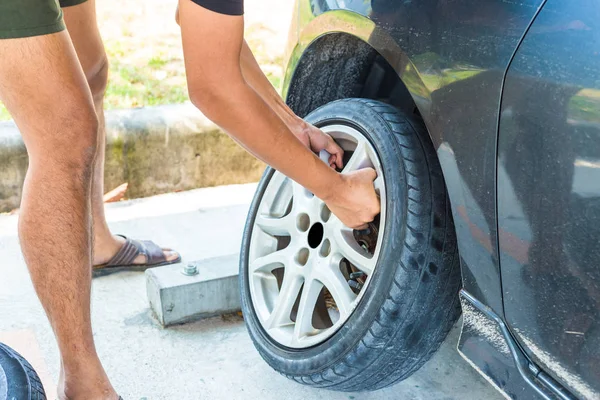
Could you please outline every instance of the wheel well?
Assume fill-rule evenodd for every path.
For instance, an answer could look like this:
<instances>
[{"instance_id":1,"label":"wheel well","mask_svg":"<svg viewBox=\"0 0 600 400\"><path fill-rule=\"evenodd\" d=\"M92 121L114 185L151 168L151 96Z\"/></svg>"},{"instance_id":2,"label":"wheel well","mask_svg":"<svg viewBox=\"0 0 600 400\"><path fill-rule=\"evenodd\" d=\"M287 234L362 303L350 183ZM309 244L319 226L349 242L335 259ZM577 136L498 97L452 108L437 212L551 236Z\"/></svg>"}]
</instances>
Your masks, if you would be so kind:
<instances>
[{"instance_id":1,"label":"wheel well","mask_svg":"<svg viewBox=\"0 0 600 400\"><path fill-rule=\"evenodd\" d=\"M365 98L385 102L409 114L414 114L423 119L407 87L390 64L373 48L367 43L356 37L346 33L331 33L318 38L304 51L288 87L287 102L297 115L304 117L319 107L336 100L348 98ZM422 139L433 141L429 134ZM444 171L442 167L442 175L446 183Z\"/></svg>"},{"instance_id":2,"label":"wheel well","mask_svg":"<svg viewBox=\"0 0 600 400\"><path fill-rule=\"evenodd\" d=\"M418 113L418 110L408 90L391 65L368 44L354 36L344 33L333 33L322 36L310 45L303 54L292 79L287 96L287 102L297 115L304 117L312 111L321 106L335 100L347 98L364 98L382 101L392 105L408 113Z\"/></svg>"}]
</instances>

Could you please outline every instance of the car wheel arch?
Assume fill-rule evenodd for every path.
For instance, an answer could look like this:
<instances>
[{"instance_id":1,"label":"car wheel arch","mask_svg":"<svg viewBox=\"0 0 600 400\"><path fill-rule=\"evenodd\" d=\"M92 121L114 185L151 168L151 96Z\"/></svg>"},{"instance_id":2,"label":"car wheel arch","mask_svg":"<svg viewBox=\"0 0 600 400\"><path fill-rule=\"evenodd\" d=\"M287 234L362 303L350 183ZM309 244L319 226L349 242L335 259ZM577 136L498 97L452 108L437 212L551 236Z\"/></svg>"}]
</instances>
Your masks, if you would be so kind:
<instances>
[{"instance_id":1,"label":"car wheel arch","mask_svg":"<svg viewBox=\"0 0 600 400\"><path fill-rule=\"evenodd\" d=\"M361 37L354 32L343 32L344 25L333 26L329 21L326 25L328 31L321 35L310 34L315 38L306 45L298 45L291 54L283 87L283 93L287 103L297 115L304 117L320 107L332 101L351 98L364 98L386 102L407 113L413 113L423 120L431 142L437 150L443 177L448 188L447 176L455 174L456 165L442 161L443 153L447 150L445 146L439 146L440 140L435 139L430 128L432 122L428 120L428 92L417 73L417 82L412 84L410 90L406 82L407 78L411 77L411 82L416 82L411 74L401 74L392 65L390 57L385 58L385 53L376 48L365 38ZM388 95L395 91L392 96L382 97L380 88L375 85L390 85L391 80L388 74L394 74L393 88L390 92L383 91L383 95ZM384 79L377 79L377 75L383 71ZM453 193L449 192L449 201L453 203ZM460 242L460 231L456 230L457 238ZM301 33L299 43L306 43L303 39ZM329 12L318 19L337 12ZM452 206L455 219L457 211ZM446 168L450 169L447 174Z\"/></svg>"}]
</instances>

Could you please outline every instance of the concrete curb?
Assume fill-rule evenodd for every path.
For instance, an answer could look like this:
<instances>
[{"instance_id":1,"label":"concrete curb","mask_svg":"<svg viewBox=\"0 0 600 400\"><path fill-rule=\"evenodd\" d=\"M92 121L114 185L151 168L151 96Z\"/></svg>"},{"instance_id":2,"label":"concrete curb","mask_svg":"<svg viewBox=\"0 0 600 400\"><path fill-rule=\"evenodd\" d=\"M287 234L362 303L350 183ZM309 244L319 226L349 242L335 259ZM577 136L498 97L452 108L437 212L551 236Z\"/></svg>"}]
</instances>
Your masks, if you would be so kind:
<instances>
[{"instance_id":1,"label":"concrete curb","mask_svg":"<svg viewBox=\"0 0 600 400\"><path fill-rule=\"evenodd\" d=\"M192 263L171 265L149 269L145 272L147 294L150 306L159 323L164 327L187 322L202 318L229 313L240 310L240 295L238 285L239 253L225 256L201 260ZM182 273L184 265L193 266L198 272L189 276Z\"/></svg>"},{"instance_id":2,"label":"concrete curb","mask_svg":"<svg viewBox=\"0 0 600 400\"><path fill-rule=\"evenodd\" d=\"M258 181L265 166L248 154L194 107L189 103L184 104L111 111L106 111L107 138L105 176L105 189L110 190L125 182L129 183L128 198L140 198L163 193L204 187L253 182ZM28 163L26 150L16 125L11 121L0 123L0 212L6 212L18 207Z\"/></svg>"}]
</instances>

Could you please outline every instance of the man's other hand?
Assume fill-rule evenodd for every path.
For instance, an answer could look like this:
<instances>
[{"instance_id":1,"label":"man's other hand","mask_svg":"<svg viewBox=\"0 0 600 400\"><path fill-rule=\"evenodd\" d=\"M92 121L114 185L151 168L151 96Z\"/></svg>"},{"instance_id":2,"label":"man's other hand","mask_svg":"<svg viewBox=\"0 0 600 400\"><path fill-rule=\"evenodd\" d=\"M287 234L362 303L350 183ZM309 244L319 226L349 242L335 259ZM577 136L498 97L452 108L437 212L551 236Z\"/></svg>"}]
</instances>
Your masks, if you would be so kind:
<instances>
[{"instance_id":1,"label":"man's other hand","mask_svg":"<svg viewBox=\"0 0 600 400\"><path fill-rule=\"evenodd\" d=\"M303 121L297 128L290 128L295 135L301 140L303 144L309 148L317 154L324 150L331 155L328 160L328 164L333 168L343 169L343 162L344 150L334 141L332 137L308 122Z\"/></svg>"}]
</instances>

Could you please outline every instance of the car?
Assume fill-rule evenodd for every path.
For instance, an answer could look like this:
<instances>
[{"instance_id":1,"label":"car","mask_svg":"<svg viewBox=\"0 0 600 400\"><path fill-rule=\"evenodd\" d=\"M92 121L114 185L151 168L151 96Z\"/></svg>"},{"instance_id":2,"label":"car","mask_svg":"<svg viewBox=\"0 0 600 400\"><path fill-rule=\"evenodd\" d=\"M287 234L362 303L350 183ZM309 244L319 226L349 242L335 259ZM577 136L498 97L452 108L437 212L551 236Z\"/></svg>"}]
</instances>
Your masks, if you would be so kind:
<instances>
[{"instance_id":1,"label":"car","mask_svg":"<svg viewBox=\"0 0 600 400\"><path fill-rule=\"evenodd\" d=\"M381 214L365 229L358 231L345 227L319 198L270 167L263 176L250 209L243 240L240 267L242 306L249 333L262 357L273 369L302 384L339 391L369 391L389 386L410 376L434 354L462 313L462 328L458 349L463 358L509 399L600 399L600 8L594 0L300 0L296 1L285 65L283 96L296 113L329 134L346 150L344 173L369 166L379 173L374 185L381 202Z\"/></svg>"}]
</instances>

